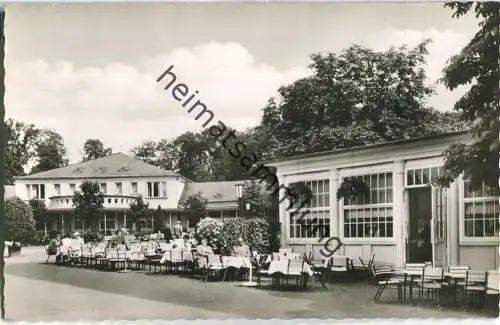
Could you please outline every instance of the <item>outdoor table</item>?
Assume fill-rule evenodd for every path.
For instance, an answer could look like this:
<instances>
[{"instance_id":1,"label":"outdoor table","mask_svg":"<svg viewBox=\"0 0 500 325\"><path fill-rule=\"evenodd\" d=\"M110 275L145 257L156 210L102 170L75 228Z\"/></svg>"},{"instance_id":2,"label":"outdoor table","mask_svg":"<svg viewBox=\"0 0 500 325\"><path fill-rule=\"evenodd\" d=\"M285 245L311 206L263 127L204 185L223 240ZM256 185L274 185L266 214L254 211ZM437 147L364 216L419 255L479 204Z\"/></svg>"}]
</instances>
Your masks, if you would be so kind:
<instances>
[{"instance_id":1,"label":"outdoor table","mask_svg":"<svg viewBox=\"0 0 500 325\"><path fill-rule=\"evenodd\" d=\"M280 255L280 260L282 261L286 261L289 259L301 259L302 257L302 255L297 253L292 253L290 254L284 255ZM277 261L272 259L272 255L268 255L268 256L265 263L269 263L272 261Z\"/></svg>"},{"instance_id":2,"label":"outdoor table","mask_svg":"<svg viewBox=\"0 0 500 325\"><path fill-rule=\"evenodd\" d=\"M279 275L287 276L289 275L288 270L288 265L289 261L287 260L282 260L278 261L274 260L275 261L271 261L268 271L268 274L272 276L273 280L272 286L276 286L280 279ZM306 263L303 264L302 274L305 275L313 276L313 271L310 265Z\"/></svg>"},{"instance_id":3,"label":"outdoor table","mask_svg":"<svg viewBox=\"0 0 500 325\"><path fill-rule=\"evenodd\" d=\"M236 256L222 256L222 264L225 270L224 273L222 281L225 281L227 273L228 268L232 267L233 268L239 269L244 268L251 268L252 266L250 259L248 257Z\"/></svg>"}]
</instances>

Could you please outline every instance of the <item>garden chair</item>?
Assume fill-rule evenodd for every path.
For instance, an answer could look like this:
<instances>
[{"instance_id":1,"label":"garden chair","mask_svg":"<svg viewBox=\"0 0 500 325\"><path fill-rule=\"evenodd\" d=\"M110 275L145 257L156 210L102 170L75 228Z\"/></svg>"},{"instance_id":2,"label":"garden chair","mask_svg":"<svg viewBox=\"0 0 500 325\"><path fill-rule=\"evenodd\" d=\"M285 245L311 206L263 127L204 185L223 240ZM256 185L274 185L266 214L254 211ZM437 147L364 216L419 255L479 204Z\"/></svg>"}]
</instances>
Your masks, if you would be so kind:
<instances>
[{"instance_id":1,"label":"garden chair","mask_svg":"<svg viewBox=\"0 0 500 325\"><path fill-rule=\"evenodd\" d=\"M383 292L388 288L393 289L397 289L398 301L402 301L402 291L405 281L404 277L398 276L400 275L395 275L394 270L390 268L384 268L376 269L374 264L372 264L371 269L372 271L373 279L377 285L377 290L373 298L374 302L378 302Z\"/></svg>"},{"instance_id":2,"label":"garden chair","mask_svg":"<svg viewBox=\"0 0 500 325\"><path fill-rule=\"evenodd\" d=\"M301 285L301 280L303 280L304 274L303 275L305 261L301 259L289 259L288 261L288 265L286 277L286 285L288 288L289 280L289 279L295 277L297 281L297 286Z\"/></svg>"},{"instance_id":3,"label":"garden chair","mask_svg":"<svg viewBox=\"0 0 500 325\"><path fill-rule=\"evenodd\" d=\"M464 302L463 306L467 309L472 305L479 299L483 297L486 291L486 272L473 270L468 270L466 274L466 278L464 284ZM460 286L463 283L459 283Z\"/></svg>"},{"instance_id":4,"label":"garden chair","mask_svg":"<svg viewBox=\"0 0 500 325\"><path fill-rule=\"evenodd\" d=\"M406 263L404 270L406 275L404 275L405 279L403 291L403 298L406 299L406 290L409 289L410 301L413 296L413 289L421 290L419 285L422 281L422 278L424 274L424 270L428 265L425 263Z\"/></svg>"},{"instance_id":5,"label":"garden chair","mask_svg":"<svg viewBox=\"0 0 500 325\"><path fill-rule=\"evenodd\" d=\"M221 260L221 255L217 255L213 254L215 255L208 255L206 258L207 261L206 266L206 273L204 279L205 283L207 281L209 277L217 278L216 277L217 275L224 270L224 267Z\"/></svg>"},{"instance_id":6,"label":"garden chair","mask_svg":"<svg viewBox=\"0 0 500 325\"><path fill-rule=\"evenodd\" d=\"M488 308L489 297L493 296L495 298L494 303L495 312L495 316L498 317L499 313L499 295L500 279L499 270L489 270L486 275L485 296L485 308Z\"/></svg>"},{"instance_id":7,"label":"garden chair","mask_svg":"<svg viewBox=\"0 0 500 325\"><path fill-rule=\"evenodd\" d=\"M182 254L182 265L183 271L188 270L189 272L193 272L194 270L194 257L192 251L188 249L184 248L181 250Z\"/></svg>"},{"instance_id":8,"label":"garden chair","mask_svg":"<svg viewBox=\"0 0 500 325\"><path fill-rule=\"evenodd\" d=\"M436 298L437 305L440 307L440 295L443 288L444 274L444 269L436 267L428 267L424 269L422 279L423 280L419 283L420 287L419 298L421 302L426 292L428 299L431 295L431 298Z\"/></svg>"},{"instance_id":9,"label":"garden chair","mask_svg":"<svg viewBox=\"0 0 500 325\"><path fill-rule=\"evenodd\" d=\"M92 254L92 250L90 246L88 245L84 245L82 248L81 258L82 264L86 267L88 267L92 265L92 258L93 258Z\"/></svg>"},{"instance_id":10,"label":"garden chair","mask_svg":"<svg viewBox=\"0 0 500 325\"><path fill-rule=\"evenodd\" d=\"M455 306L457 298L457 290L460 286L463 287L465 286L465 282L467 271L470 270L470 265L449 265L446 275L448 282L447 284L445 283L448 287L448 293L451 297L452 301L452 305Z\"/></svg>"}]
</instances>

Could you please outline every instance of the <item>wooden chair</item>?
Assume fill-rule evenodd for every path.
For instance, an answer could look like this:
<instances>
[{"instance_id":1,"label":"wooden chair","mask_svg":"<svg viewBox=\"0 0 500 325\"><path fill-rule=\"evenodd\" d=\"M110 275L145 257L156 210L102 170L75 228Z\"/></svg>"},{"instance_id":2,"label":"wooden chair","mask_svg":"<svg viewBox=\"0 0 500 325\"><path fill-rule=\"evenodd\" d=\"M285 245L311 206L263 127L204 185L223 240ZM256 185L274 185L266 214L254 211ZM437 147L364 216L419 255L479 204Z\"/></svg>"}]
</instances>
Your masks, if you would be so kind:
<instances>
[{"instance_id":1,"label":"wooden chair","mask_svg":"<svg viewBox=\"0 0 500 325\"><path fill-rule=\"evenodd\" d=\"M402 290L404 285L405 279L400 276L395 276L393 268L382 268L376 269L373 263L371 267L373 279L377 285L377 290L373 298L373 300L377 303L386 288L397 289L398 299L400 302L402 299Z\"/></svg>"},{"instance_id":2,"label":"wooden chair","mask_svg":"<svg viewBox=\"0 0 500 325\"><path fill-rule=\"evenodd\" d=\"M420 290L419 295L420 303L423 299L426 292L427 294L427 298L431 297L432 298L436 298L437 305L440 306L440 299L441 291L443 288L444 273L444 269L436 267L425 267L423 273L422 280L420 284Z\"/></svg>"},{"instance_id":3,"label":"wooden chair","mask_svg":"<svg viewBox=\"0 0 500 325\"><path fill-rule=\"evenodd\" d=\"M224 270L224 267L221 260L221 255L217 255L213 254L215 255L209 255L206 257L207 261L206 268L206 273L204 279L205 283L210 277L216 278L217 275Z\"/></svg>"},{"instance_id":4,"label":"wooden chair","mask_svg":"<svg viewBox=\"0 0 500 325\"><path fill-rule=\"evenodd\" d=\"M298 287L300 284L300 280L303 279L304 264L304 260L298 259L292 259L288 260L288 265L286 277L286 282L287 288L289 283L289 278L294 277L296 278Z\"/></svg>"},{"instance_id":5,"label":"wooden chair","mask_svg":"<svg viewBox=\"0 0 500 325\"><path fill-rule=\"evenodd\" d=\"M500 279L499 270L489 270L486 275L485 294L485 308L488 308L489 297L493 296L496 299L494 300L495 316L498 317L499 315L499 299Z\"/></svg>"},{"instance_id":6,"label":"wooden chair","mask_svg":"<svg viewBox=\"0 0 500 325\"><path fill-rule=\"evenodd\" d=\"M466 278L464 288L464 307L467 309L478 299L482 297L486 291L486 272L473 270L468 270L466 274Z\"/></svg>"}]
</instances>

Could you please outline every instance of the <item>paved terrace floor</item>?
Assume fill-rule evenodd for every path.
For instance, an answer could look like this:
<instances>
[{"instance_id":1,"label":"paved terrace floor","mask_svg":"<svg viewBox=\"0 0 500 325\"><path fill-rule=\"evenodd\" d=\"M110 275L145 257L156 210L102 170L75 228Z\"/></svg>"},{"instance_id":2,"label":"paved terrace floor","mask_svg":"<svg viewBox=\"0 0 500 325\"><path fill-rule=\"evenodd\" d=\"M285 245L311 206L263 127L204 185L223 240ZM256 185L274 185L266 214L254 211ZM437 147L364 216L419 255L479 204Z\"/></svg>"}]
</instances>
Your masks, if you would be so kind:
<instances>
[{"instance_id":1,"label":"paved terrace floor","mask_svg":"<svg viewBox=\"0 0 500 325\"><path fill-rule=\"evenodd\" d=\"M97 320L110 319L114 320L155 319L240 318L338 318L428 318L459 318L482 317L483 315L447 309L440 310L435 307L420 307L396 304L396 296L390 292L385 293L380 302L376 304L371 300L376 288L372 285L360 282L346 283L330 283L328 293L322 290L303 292L237 287L234 283L207 282L171 275L155 275L134 272L126 273L118 273L44 264L44 250L31 248L23 251L23 256L8 258L6 269L6 300L7 316L8 320L44 321Z\"/></svg>"}]
</instances>

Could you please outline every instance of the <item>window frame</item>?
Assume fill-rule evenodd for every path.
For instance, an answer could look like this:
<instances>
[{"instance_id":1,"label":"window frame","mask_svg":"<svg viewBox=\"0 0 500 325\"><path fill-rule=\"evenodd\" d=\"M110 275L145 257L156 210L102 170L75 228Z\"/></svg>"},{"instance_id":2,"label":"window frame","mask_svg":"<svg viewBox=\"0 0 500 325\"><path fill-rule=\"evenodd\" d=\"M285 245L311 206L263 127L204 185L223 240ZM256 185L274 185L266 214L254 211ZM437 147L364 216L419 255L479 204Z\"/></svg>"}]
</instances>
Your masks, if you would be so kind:
<instances>
[{"instance_id":1,"label":"window frame","mask_svg":"<svg viewBox=\"0 0 500 325\"><path fill-rule=\"evenodd\" d=\"M500 236L482 237L478 237L474 236L470 237L465 235L465 207L467 203L474 202L484 202L495 201L500 209L499 198L494 196L476 197L478 198L470 197L465 197L465 188L467 180L462 175L457 179L458 187L459 211L459 227L460 245L473 245L493 245L498 246Z\"/></svg>"},{"instance_id":2,"label":"window frame","mask_svg":"<svg viewBox=\"0 0 500 325\"><path fill-rule=\"evenodd\" d=\"M121 182L115 182L115 185L117 194L121 194L119 195L123 194L123 183Z\"/></svg>"},{"instance_id":3,"label":"window frame","mask_svg":"<svg viewBox=\"0 0 500 325\"><path fill-rule=\"evenodd\" d=\"M318 183L322 182L323 184L321 192L316 192L316 194L321 194L324 199L325 195L328 195L328 200L324 200L322 206L308 207L305 206L299 210L296 217L300 217L304 212L308 210L310 211L310 215L304 217L304 219L314 220L316 214L324 214L325 218L318 218L318 224L320 224L320 220L323 220L323 224L328 224L329 228L328 232L331 237L333 233L333 224L331 216L330 192L331 188L331 180L329 175L322 175L316 174L313 176L302 178L293 178L291 182L288 182L286 186L288 187L292 184L300 182L311 183L311 190L313 190L312 183L316 182ZM303 243L304 242L312 242L317 243L320 238L320 231L317 232L316 236L310 237L298 237L292 236L292 227L300 227L300 223L295 222L291 222L294 213L294 209L286 210L286 231L288 240L292 243L297 242ZM317 202L319 204L319 198ZM328 220L328 222L324 221Z\"/></svg>"},{"instance_id":4,"label":"window frame","mask_svg":"<svg viewBox=\"0 0 500 325\"><path fill-rule=\"evenodd\" d=\"M166 198L162 196L161 181L149 181L147 182L146 183L146 190L147 194L146 198L151 199L157 199ZM157 190L158 195L157 196L153 195L155 194L155 187L156 183L158 187Z\"/></svg>"},{"instance_id":5,"label":"window frame","mask_svg":"<svg viewBox=\"0 0 500 325\"><path fill-rule=\"evenodd\" d=\"M370 188L370 196L371 194L371 189L376 189L377 193L383 189L384 191L384 195L387 199L387 190L390 189L392 194L391 201L382 203L356 204L345 204L345 200L344 198L339 201L339 207L340 225L339 232L340 236L345 242L358 243L364 243L368 242L372 243L377 242L387 242L391 243L395 242L395 225L396 225L394 213L394 185L395 181L394 176L394 170L381 169L379 170L370 170L372 171L365 170L354 173L350 173L347 175L342 175L340 178L340 185L345 178L358 177L372 177L373 175L377 176L377 187ZM366 210L375 211L373 210L383 211L392 210L392 219L390 223L387 219L383 222L387 231L387 225L392 224L392 236L376 237L346 237L345 228L346 224L345 220L346 210L351 211L362 211ZM384 187L380 187L379 175L385 175ZM390 176L392 183L390 187L387 186L387 174L390 174ZM348 224L354 224L357 230L357 226L364 223L360 223L357 221L353 223ZM370 221L369 224L373 224L375 223Z\"/></svg>"}]
</instances>

